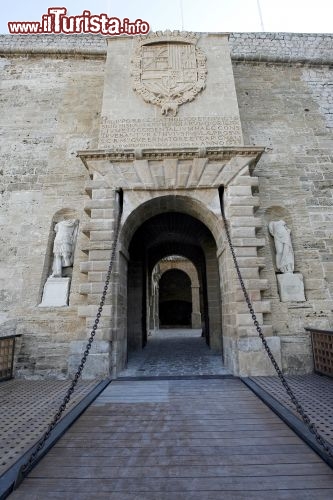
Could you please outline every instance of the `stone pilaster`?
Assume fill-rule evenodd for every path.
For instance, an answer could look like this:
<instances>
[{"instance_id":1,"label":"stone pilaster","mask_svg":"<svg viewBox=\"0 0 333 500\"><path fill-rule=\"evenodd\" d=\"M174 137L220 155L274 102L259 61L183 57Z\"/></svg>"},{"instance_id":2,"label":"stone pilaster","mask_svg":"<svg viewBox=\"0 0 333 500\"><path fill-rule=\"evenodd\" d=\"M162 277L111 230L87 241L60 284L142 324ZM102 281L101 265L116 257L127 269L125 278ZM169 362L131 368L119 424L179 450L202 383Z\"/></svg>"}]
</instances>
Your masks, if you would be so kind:
<instances>
[{"instance_id":1,"label":"stone pilaster","mask_svg":"<svg viewBox=\"0 0 333 500\"><path fill-rule=\"evenodd\" d=\"M260 270L264 265L264 259L258 256L258 248L265 246L265 238L257 238L257 229L263 226L261 218L254 216L259 203L259 198L253 194L253 187L258 186L258 179L250 175L249 167L247 167L225 188L224 203L231 238L245 285L253 305L258 320L273 352L278 362L281 362L280 339L272 335L272 325L265 323L265 313L269 313L271 309L270 300L262 300L260 293L268 288L268 280L260 278ZM225 300L223 306L224 332L224 344L225 362L232 372L241 376L250 375L267 375L273 373L273 369L263 349L252 319L239 282L230 251L225 241L224 246L220 251L220 270L225 287L224 294Z\"/></svg>"},{"instance_id":2,"label":"stone pilaster","mask_svg":"<svg viewBox=\"0 0 333 500\"><path fill-rule=\"evenodd\" d=\"M103 177L94 172L93 179L87 182L85 188L89 198L85 205L85 210L91 219L82 228L83 233L88 237L87 242L82 250L88 254L88 261L81 263L80 271L86 275L86 282L81 284L79 289L80 294L86 296L86 304L78 307L78 316L85 318L88 338L94 323L98 307L105 284L106 275L109 266L117 213L116 206L116 197L115 190L109 186ZM114 268L108 292L94 342L94 347L88 358L87 365L84 372L85 377L108 376L111 370L112 330L112 324L115 308L114 299L117 295L113 293L117 279L117 272ZM75 351L71 356L75 358Z\"/></svg>"}]
</instances>

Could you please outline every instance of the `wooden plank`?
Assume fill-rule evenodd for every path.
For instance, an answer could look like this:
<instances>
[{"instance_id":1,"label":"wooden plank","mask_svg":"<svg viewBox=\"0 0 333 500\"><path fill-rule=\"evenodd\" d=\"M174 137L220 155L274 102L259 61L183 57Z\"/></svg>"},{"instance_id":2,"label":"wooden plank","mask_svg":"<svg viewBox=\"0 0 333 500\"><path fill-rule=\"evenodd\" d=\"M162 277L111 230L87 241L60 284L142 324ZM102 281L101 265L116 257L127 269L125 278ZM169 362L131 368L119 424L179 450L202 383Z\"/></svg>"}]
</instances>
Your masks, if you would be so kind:
<instances>
[{"instance_id":1,"label":"wooden plank","mask_svg":"<svg viewBox=\"0 0 333 500\"><path fill-rule=\"evenodd\" d=\"M322 490L310 489L301 491L291 490L290 491L282 490L278 491L274 490L266 490L262 493L257 491L246 491L248 492L237 491L237 497L234 492L227 491L223 491L223 497L216 491L210 492L190 492L188 496L184 491L173 491L171 497L169 493L158 492L158 500L173 500L177 499L188 500L219 500L222 498L225 500L264 500L270 499L279 500L332 500L333 496L333 489ZM93 494L94 500L157 500L156 493L145 492L144 497L138 492L127 493L115 492L101 493L97 491ZM73 500L73 493L59 492L49 491L47 493L47 498L55 500ZM35 493L15 491L10 498L12 500L37 500ZM91 493L79 492L75 492L75 500L91 500Z\"/></svg>"},{"instance_id":2,"label":"wooden plank","mask_svg":"<svg viewBox=\"0 0 333 500\"><path fill-rule=\"evenodd\" d=\"M138 432L142 431L143 426L142 422L122 423L106 422L103 420L93 423L79 421L76 426L71 428L67 433L90 433L93 424L94 432L112 432L116 430L118 432ZM245 420L240 421L231 419L221 421L217 420L209 423L209 429L225 431L228 430L244 430L244 431L260 429L266 430L275 429L285 429L285 424L281 422L263 422L259 423L258 420L254 423L250 423ZM171 423L158 421L153 423L146 419L146 424L151 432L158 431L169 432L173 431L177 432L196 431L204 432L207 428L207 420L203 420L195 422L188 422L181 420Z\"/></svg>"},{"instance_id":3,"label":"wooden plank","mask_svg":"<svg viewBox=\"0 0 333 500\"><path fill-rule=\"evenodd\" d=\"M146 478L201 478L242 477L256 477L260 478L270 476L306 476L321 475L325 476L330 475L331 470L329 466L321 463L301 464L294 464L290 468L290 464L240 465L210 465L204 464L187 466L187 465L145 466L133 466L132 463L128 466L123 467L89 464L85 466L76 464L64 466L62 465L54 466L50 464L44 463L35 468L30 475L30 478L43 478L46 474L49 479L57 478L62 479L90 479Z\"/></svg>"},{"instance_id":4,"label":"wooden plank","mask_svg":"<svg viewBox=\"0 0 333 500\"><path fill-rule=\"evenodd\" d=\"M327 475L287 476L282 475L261 477L259 481L257 477L220 477L198 478L194 477L184 478L136 478L114 479L105 478L73 479L49 479L41 480L37 478L29 478L25 484L25 491L29 492L33 491L37 494L42 494L46 495L48 491L71 492L75 495L79 492L89 492L93 496L96 491L103 492L138 492L142 493L151 492L167 492L171 493L177 491L190 492L194 491L199 492L213 491L217 492L234 491L253 491L262 492L266 490L299 490L303 491L309 488L316 489L333 489L332 474Z\"/></svg>"},{"instance_id":5,"label":"wooden plank","mask_svg":"<svg viewBox=\"0 0 333 500\"><path fill-rule=\"evenodd\" d=\"M126 467L129 463L133 467L144 465L148 467L153 466L199 465L203 467L213 465L258 465L281 464L303 464L322 463L319 457L311 452L283 454L279 453L265 454L208 455L194 454L188 455L148 456L132 456L129 462L128 457L110 456L99 456L95 450L91 450L91 454L84 456L59 452L55 454L49 453L42 464L51 467L56 467L60 466L67 467L74 463L78 466L88 466L101 467L106 465L110 466L119 466ZM43 467L41 463L38 467Z\"/></svg>"},{"instance_id":6,"label":"wooden plank","mask_svg":"<svg viewBox=\"0 0 333 500\"><path fill-rule=\"evenodd\" d=\"M195 438L191 439L181 438L173 438L171 434L170 438L160 439L157 438L153 440L147 439L143 439L140 441L132 441L128 439L114 440L110 437L107 439L100 439L92 436L88 439L83 440L79 438L72 438L62 446L65 447L79 447L84 448L88 447L103 448L109 447L126 448L136 448L145 447L152 449L161 447L176 446L182 447L191 446L203 447L208 446L235 447L240 446L252 446L265 444L269 445L280 444L297 444L301 443L300 439L296 436L286 437L272 437L268 438L254 437L240 438L234 437L219 439L215 439Z\"/></svg>"},{"instance_id":7,"label":"wooden plank","mask_svg":"<svg viewBox=\"0 0 333 500\"><path fill-rule=\"evenodd\" d=\"M258 438L262 439L266 438L287 437L293 437L296 435L287 427L269 430L258 429L244 430L240 429L236 430L231 429L210 431L206 430L182 431L177 431L173 432L171 437L169 431L154 431L146 432L142 431L134 432L115 431L99 430L94 432L93 439L98 441L101 440L108 442L129 440L140 442L145 441L154 442L154 440L163 441L163 439L174 440L184 439L189 440L210 440L231 439L231 437L238 440L242 440L248 438ZM89 440L91 437L91 432L72 432L69 431L66 436L74 441L79 440Z\"/></svg>"},{"instance_id":8,"label":"wooden plank","mask_svg":"<svg viewBox=\"0 0 333 500\"><path fill-rule=\"evenodd\" d=\"M53 448L53 452L62 456L93 456L114 457L139 457L190 456L203 456L216 455L231 456L241 454L249 455L266 454L277 454L284 453L288 455L298 453L311 453L310 449L302 443L290 445L291 444L273 445L269 444L256 446L257 445L245 446L241 445L236 448L230 447L230 448L215 446L207 446L199 447L191 445L185 448L183 446L151 447L124 448L120 447L91 448L82 446L68 447L63 439L62 442Z\"/></svg>"},{"instance_id":9,"label":"wooden plank","mask_svg":"<svg viewBox=\"0 0 333 500\"><path fill-rule=\"evenodd\" d=\"M102 396L73 426L34 470L14 495L13 499L45 498L80 499L102 498L122 500L221 499L297 499L308 500L332 498L333 486L333 472L308 447L241 383L233 380L206 380L168 381L162 384L149 382L149 386L133 381L117 382L114 391L110 385L106 397Z\"/></svg>"}]
</instances>

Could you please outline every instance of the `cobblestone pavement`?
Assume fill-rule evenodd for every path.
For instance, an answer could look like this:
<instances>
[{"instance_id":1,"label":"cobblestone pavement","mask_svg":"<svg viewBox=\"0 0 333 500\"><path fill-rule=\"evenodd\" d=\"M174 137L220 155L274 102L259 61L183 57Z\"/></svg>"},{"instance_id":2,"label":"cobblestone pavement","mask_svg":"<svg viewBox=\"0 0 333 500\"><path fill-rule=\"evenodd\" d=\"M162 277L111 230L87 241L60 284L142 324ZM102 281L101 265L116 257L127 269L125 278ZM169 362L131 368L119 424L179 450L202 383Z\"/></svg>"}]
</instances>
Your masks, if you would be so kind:
<instances>
[{"instance_id":1,"label":"cobblestone pavement","mask_svg":"<svg viewBox=\"0 0 333 500\"><path fill-rule=\"evenodd\" d=\"M214 353L206 344L205 339L201 337L201 330L183 329L163 329L151 334L148 338L147 345L141 352L129 353L128 368L119 374L120 377L137 376L143 377L164 376L226 375L231 373L223 366L221 354Z\"/></svg>"}]
</instances>

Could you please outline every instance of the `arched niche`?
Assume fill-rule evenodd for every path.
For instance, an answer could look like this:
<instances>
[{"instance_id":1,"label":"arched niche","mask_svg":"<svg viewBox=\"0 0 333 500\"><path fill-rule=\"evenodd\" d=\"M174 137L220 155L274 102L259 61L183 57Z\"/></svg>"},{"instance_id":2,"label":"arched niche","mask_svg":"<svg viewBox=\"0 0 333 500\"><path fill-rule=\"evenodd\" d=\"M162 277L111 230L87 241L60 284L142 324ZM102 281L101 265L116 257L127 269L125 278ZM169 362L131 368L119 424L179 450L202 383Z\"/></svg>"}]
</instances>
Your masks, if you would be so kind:
<instances>
[{"instance_id":1,"label":"arched niche","mask_svg":"<svg viewBox=\"0 0 333 500\"><path fill-rule=\"evenodd\" d=\"M74 219L78 220L78 212L73 208L66 207L59 210L53 215L50 225L47 242L41 279L41 283L39 291L38 302L36 303L40 304L42 300L44 287L47 280L52 274L53 256L53 248L55 236L55 227L57 223L66 220ZM64 267L63 276L72 279L73 266L69 267L65 268ZM76 240L75 238L74 247L74 253L76 249Z\"/></svg>"}]
</instances>

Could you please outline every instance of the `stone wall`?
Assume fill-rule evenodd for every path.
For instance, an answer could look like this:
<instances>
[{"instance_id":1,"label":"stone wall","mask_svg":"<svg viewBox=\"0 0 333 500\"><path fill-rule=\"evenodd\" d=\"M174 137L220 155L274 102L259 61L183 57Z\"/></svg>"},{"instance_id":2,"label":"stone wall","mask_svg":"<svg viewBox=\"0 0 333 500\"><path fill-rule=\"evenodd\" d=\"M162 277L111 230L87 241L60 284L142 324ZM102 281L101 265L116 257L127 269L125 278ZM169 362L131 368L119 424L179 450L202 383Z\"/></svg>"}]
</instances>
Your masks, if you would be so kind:
<instances>
[{"instance_id":1,"label":"stone wall","mask_svg":"<svg viewBox=\"0 0 333 500\"><path fill-rule=\"evenodd\" d=\"M104 37L89 35L57 36L25 36L3 35L0 39L0 68L2 84L1 109L2 123L0 179L0 234L1 256L0 279L0 331L23 333L16 375L64 377L75 370L97 301L97 293L90 303L85 292L95 278L99 285L106 267L109 253L110 227L98 226L101 217L114 220L112 190L104 197L101 186L92 198L88 198L90 178L76 151L97 148L98 142L107 45ZM265 147L265 151L254 172L259 180L258 187L254 186L251 191L261 199L256 215L266 222L284 217L292 231L296 268L304 276L306 303L281 303L277 290L272 242L266 227L256 229L256 237L267 242L255 255L243 253L243 257L259 259L264 264L259 279L270 284L261 293L263 301L270 301L272 308L262 311L264 324L273 327L272 338L281 339L283 369L293 373L311 370L311 350L304 326L333 327L332 310L333 278L333 149L332 128L333 122L332 69L332 35L265 33L232 33L229 39L237 96L245 145ZM38 307L49 264L47 253L52 237L52 222L56 215L67 210L79 219L81 231L77 244L69 307L60 312ZM126 258L120 259L114 282L119 284L117 297L122 303L122 319L118 318L113 332L109 332L110 306L97 349L99 354L104 350L104 364L107 372L111 338L120 345L112 352L124 362L126 352L123 337L117 338L118 327L123 328L127 300L125 290ZM86 262L89 251L96 268L88 268ZM95 248L91 247L87 236L94 232ZM94 357L89 362L94 373ZM91 216L90 220L84 210L85 205ZM246 352L247 347L238 346Z\"/></svg>"},{"instance_id":2,"label":"stone wall","mask_svg":"<svg viewBox=\"0 0 333 500\"><path fill-rule=\"evenodd\" d=\"M86 198L84 187L88 174L76 154L77 150L96 146L98 133L103 83L103 60L94 60L53 58L44 55L33 57L5 57L1 59L2 96L1 100L2 132L1 146L2 158L0 174L0 226L1 252L0 287L1 304L0 321L4 326L12 317L17 319L16 332L24 333L22 355L18 357L17 374L45 374L66 377L67 370L69 342L86 333L77 315L77 306L83 300L78 292L79 282L83 279L77 264L74 269L69 307L57 312L48 308L38 308L44 283L50 266L48 251L53 237L53 221L55 214L68 211L80 220L80 228L87 217L83 209ZM80 248L85 236L80 232L75 254L75 264L87 258Z\"/></svg>"},{"instance_id":3,"label":"stone wall","mask_svg":"<svg viewBox=\"0 0 333 500\"><path fill-rule=\"evenodd\" d=\"M304 278L306 302L298 303L280 303L273 265L274 257L267 244L265 256L266 266L261 275L269 280L269 289L264 292L264 296L271 299L272 311L270 320L275 334L281 337L283 367L295 373L312 363L309 341L304 331L304 326L333 327L332 317L333 207L333 192L332 155L333 149L332 124L332 72L328 66L313 67L270 63L266 64L234 63L234 72L245 143L265 147L265 152L255 170L259 180L260 209L257 214L263 216L267 222L284 218L292 231L292 238L295 254L295 271L302 273ZM270 237L266 227L261 233L269 243Z\"/></svg>"},{"instance_id":4,"label":"stone wall","mask_svg":"<svg viewBox=\"0 0 333 500\"><path fill-rule=\"evenodd\" d=\"M331 63L333 59L332 52L332 34L271 33L230 33L229 42L232 60L249 60L295 62ZM47 53L63 55L78 55L82 54L93 57L106 55L107 47L105 37L97 35L85 35L48 35L44 36L36 35L0 35L0 53L15 54Z\"/></svg>"}]
</instances>

